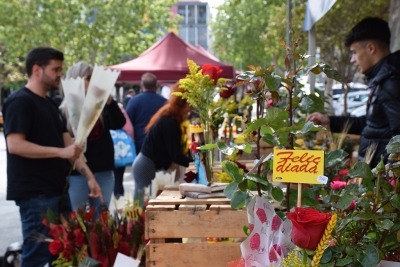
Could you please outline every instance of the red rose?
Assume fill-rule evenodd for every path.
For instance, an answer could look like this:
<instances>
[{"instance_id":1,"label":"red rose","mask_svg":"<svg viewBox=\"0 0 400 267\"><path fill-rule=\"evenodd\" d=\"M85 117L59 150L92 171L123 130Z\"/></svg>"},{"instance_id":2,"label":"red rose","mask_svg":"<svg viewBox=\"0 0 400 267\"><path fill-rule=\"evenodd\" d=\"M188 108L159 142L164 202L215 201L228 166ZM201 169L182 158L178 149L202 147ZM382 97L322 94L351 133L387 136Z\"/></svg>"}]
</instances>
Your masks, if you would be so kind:
<instances>
[{"instance_id":1,"label":"red rose","mask_svg":"<svg viewBox=\"0 0 400 267\"><path fill-rule=\"evenodd\" d=\"M62 225L57 225L50 223L50 229L51 229L48 234L54 238L54 239L58 239L59 237L63 236L64 231Z\"/></svg>"},{"instance_id":2,"label":"red rose","mask_svg":"<svg viewBox=\"0 0 400 267\"><path fill-rule=\"evenodd\" d=\"M275 215L273 218L271 227L272 231L274 231L278 230L282 222L282 221L278 215Z\"/></svg>"},{"instance_id":3,"label":"red rose","mask_svg":"<svg viewBox=\"0 0 400 267\"><path fill-rule=\"evenodd\" d=\"M45 218L42 219L42 224L47 227L48 227L47 219Z\"/></svg>"},{"instance_id":4,"label":"red rose","mask_svg":"<svg viewBox=\"0 0 400 267\"><path fill-rule=\"evenodd\" d=\"M74 212L70 212L69 215L70 218L75 221L76 219L76 213Z\"/></svg>"},{"instance_id":5,"label":"red rose","mask_svg":"<svg viewBox=\"0 0 400 267\"><path fill-rule=\"evenodd\" d=\"M348 175L349 170L348 169L344 169L339 171L339 175L343 177Z\"/></svg>"},{"instance_id":6,"label":"red rose","mask_svg":"<svg viewBox=\"0 0 400 267\"><path fill-rule=\"evenodd\" d=\"M259 208L258 209L256 213L262 223L265 223L267 221L267 217L265 211L263 209Z\"/></svg>"},{"instance_id":7,"label":"red rose","mask_svg":"<svg viewBox=\"0 0 400 267\"><path fill-rule=\"evenodd\" d=\"M333 178L333 181L342 181L341 177L339 176L337 176Z\"/></svg>"},{"instance_id":8,"label":"red rose","mask_svg":"<svg viewBox=\"0 0 400 267\"><path fill-rule=\"evenodd\" d=\"M260 235L257 233L253 235L250 240L250 248L253 250L258 250L258 249L260 245Z\"/></svg>"},{"instance_id":9,"label":"red rose","mask_svg":"<svg viewBox=\"0 0 400 267\"><path fill-rule=\"evenodd\" d=\"M338 181L334 181L330 183L330 187L334 190L338 190L343 189L346 187L346 182Z\"/></svg>"},{"instance_id":10,"label":"red rose","mask_svg":"<svg viewBox=\"0 0 400 267\"><path fill-rule=\"evenodd\" d=\"M258 90L261 82L262 81L258 80L253 83L255 89Z\"/></svg>"},{"instance_id":11,"label":"red rose","mask_svg":"<svg viewBox=\"0 0 400 267\"><path fill-rule=\"evenodd\" d=\"M351 211L355 209L356 208L356 204L355 200L353 200L349 207L348 206L346 210Z\"/></svg>"},{"instance_id":12,"label":"red rose","mask_svg":"<svg viewBox=\"0 0 400 267\"><path fill-rule=\"evenodd\" d=\"M214 80L214 84L216 84L219 78L219 77L223 70L218 67L219 66L214 66L210 64L204 64L202 68L202 72L203 76L208 75L209 75L210 79L213 80Z\"/></svg>"},{"instance_id":13,"label":"red rose","mask_svg":"<svg viewBox=\"0 0 400 267\"><path fill-rule=\"evenodd\" d=\"M220 94L220 97L224 98L228 98L234 94L235 90L235 88L233 88L232 84L226 84L221 88L226 88L218 94Z\"/></svg>"},{"instance_id":14,"label":"red rose","mask_svg":"<svg viewBox=\"0 0 400 267\"><path fill-rule=\"evenodd\" d=\"M57 238L55 239L54 240L54 241L50 243L49 248L50 253L54 255L57 255L63 251L64 246L62 242Z\"/></svg>"},{"instance_id":15,"label":"red rose","mask_svg":"<svg viewBox=\"0 0 400 267\"><path fill-rule=\"evenodd\" d=\"M331 213L321 213L313 209L309 208L300 208L296 207L294 212L287 213L287 218L292 221L293 225L292 232L292 240L298 247L303 248L310 250L315 250L331 218Z\"/></svg>"},{"instance_id":16,"label":"red rose","mask_svg":"<svg viewBox=\"0 0 400 267\"><path fill-rule=\"evenodd\" d=\"M76 229L75 231L74 229L75 239L76 245L81 247L85 244L86 240L85 236L81 231L80 229Z\"/></svg>"}]
</instances>

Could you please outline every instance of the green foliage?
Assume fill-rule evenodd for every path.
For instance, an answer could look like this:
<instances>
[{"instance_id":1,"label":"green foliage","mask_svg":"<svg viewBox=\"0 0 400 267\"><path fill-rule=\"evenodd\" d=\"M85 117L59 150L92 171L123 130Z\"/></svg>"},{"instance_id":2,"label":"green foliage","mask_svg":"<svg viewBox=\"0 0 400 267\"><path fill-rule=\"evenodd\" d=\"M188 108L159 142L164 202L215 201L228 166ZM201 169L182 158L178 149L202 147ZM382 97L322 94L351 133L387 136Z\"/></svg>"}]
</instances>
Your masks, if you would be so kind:
<instances>
[{"instance_id":1,"label":"green foliage","mask_svg":"<svg viewBox=\"0 0 400 267\"><path fill-rule=\"evenodd\" d=\"M225 0L223 4L218 7L218 13L211 24L212 32L214 38L212 46L215 52L222 61L231 63L236 69L241 70L246 69L248 65L252 64L267 67L272 59L272 55L259 36L266 28L268 24L268 19L274 11L272 7L279 5L282 1L274 0L270 1L258 0Z\"/></svg>"},{"instance_id":2,"label":"green foliage","mask_svg":"<svg viewBox=\"0 0 400 267\"><path fill-rule=\"evenodd\" d=\"M129 59L138 55L165 34L162 30L176 28L178 17L172 17L168 11L172 5L176 3L176 0L147 0L137 1L119 0L111 1L95 0L89 1L79 0L73 1L53 0L49 1L37 0L23 1L12 0L8 1L0 1L0 42L4 43L7 48L7 62L17 62L25 57L29 50L37 46L50 46L64 51L67 67L80 60L107 65L120 63L127 54Z\"/></svg>"}]
</instances>

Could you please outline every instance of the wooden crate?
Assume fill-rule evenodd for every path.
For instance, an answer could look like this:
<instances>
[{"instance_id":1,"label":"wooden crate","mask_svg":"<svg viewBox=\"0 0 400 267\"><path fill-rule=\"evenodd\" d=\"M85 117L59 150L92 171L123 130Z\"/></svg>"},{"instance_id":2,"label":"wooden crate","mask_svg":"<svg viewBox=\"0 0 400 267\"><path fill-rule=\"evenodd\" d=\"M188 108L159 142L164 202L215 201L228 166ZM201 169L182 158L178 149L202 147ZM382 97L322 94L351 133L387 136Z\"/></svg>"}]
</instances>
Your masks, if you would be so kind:
<instances>
[{"instance_id":1,"label":"wooden crate","mask_svg":"<svg viewBox=\"0 0 400 267\"><path fill-rule=\"evenodd\" d=\"M240 243L222 243L224 242L210 243L205 242L199 243L178 243L183 238L201 238L216 237L245 238L246 236L243 231L243 226L247 224L247 213L245 208L238 210L232 210L230 207L230 200L226 198L200 199L196 199L188 198L182 199L179 190L177 186L167 186L161 194L155 200L150 200L149 204L146 208L146 229L145 233L146 239L150 239L150 242L146 249L146 266L167 267L181 267L185 266L196 267L227 267L228 262L236 259L241 258Z\"/></svg>"}]
</instances>

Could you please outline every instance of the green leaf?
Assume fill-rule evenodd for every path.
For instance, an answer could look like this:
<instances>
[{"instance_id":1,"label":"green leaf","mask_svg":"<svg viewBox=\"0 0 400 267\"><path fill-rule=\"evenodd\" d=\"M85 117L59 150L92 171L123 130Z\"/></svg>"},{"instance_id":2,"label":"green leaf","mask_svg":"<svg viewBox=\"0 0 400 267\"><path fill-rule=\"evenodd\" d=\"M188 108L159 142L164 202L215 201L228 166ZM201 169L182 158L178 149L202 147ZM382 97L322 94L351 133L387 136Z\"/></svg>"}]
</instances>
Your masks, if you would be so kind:
<instances>
[{"instance_id":1,"label":"green leaf","mask_svg":"<svg viewBox=\"0 0 400 267\"><path fill-rule=\"evenodd\" d=\"M230 147L223 142L218 142L217 145L219 150L223 153L227 155L232 155L234 153L235 149L234 147Z\"/></svg>"},{"instance_id":2,"label":"green leaf","mask_svg":"<svg viewBox=\"0 0 400 267\"><path fill-rule=\"evenodd\" d=\"M256 183L254 181L247 179L246 178L247 184L247 189L251 191L256 191L257 189Z\"/></svg>"},{"instance_id":3,"label":"green leaf","mask_svg":"<svg viewBox=\"0 0 400 267\"><path fill-rule=\"evenodd\" d=\"M260 119L253 121L247 125L247 129L243 132L248 134L254 131L257 131L261 126L266 125L268 121L267 120L266 118L260 118Z\"/></svg>"},{"instance_id":4,"label":"green leaf","mask_svg":"<svg viewBox=\"0 0 400 267\"><path fill-rule=\"evenodd\" d=\"M382 221L378 220L376 220L377 225L378 225L382 228L386 230L390 230L391 228L394 224L393 222L387 219L386 219Z\"/></svg>"},{"instance_id":5,"label":"green leaf","mask_svg":"<svg viewBox=\"0 0 400 267\"><path fill-rule=\"evenodd\" d=\"M361 213L360 213L353 216L353 219L354 221L365 220L365 221L373 219L374 215L370 212L369 211Z\"/></svg>"},{"instance_id":6,"label":"green leaf","mask_svg":"<svg viewBox=\"0 0 400 267\"><path fill-rule=\"evenodd\" d=\"M352 261L353 263L353 259L351 257L347 257L343 259L338 259L335 264L335 266L342 267L340 266L344 266L351 263Z\"/></svg>"},{"instance_id":7,"label":"green leaf","mask_svg":"<svg viewBox=\"0 0 400 267\"><path fill-rule=\"evenodd\" d=\"M291 86L295 86L297 85L293 82L292 81L292 80L284 78L282 78L281 81L286 84Z\"/></svg>"},{"instance_id":8,"label":"green leaf","mask_svg":"<svg viewBox=\"0 0 400 267\"><path fill-rule=\"evenodd\" d=\"M300 59L300 55L297 53L293 53L292 56L293 60L299 60Z\"/></svg>"},{"instance_id":9,"label":"green leaf","mask_svg":"<svg viewBox=\"0 0 400 267\"><path fill-rule=\"evenodd\" d=\"M340 150L335 150L328 153L325 157L325 168L332 166L338 163L343 161L348 154L348 153L343 150L339 149Z\"/></svg>"},{"instance_id":10,"label":"green leaf","mask_svg":"<svg viewBox=\"0 0 400 267\"><path fill-rule=\"evenodd\" d=\"M387 146L386 147L387 153L395 153L400 152L400 135L398 135L393 137L392 137L389 142Z\"/></svg>"},{"instance_id":11,"label":"green leaf","mask_svg":"<svg viewBox=\"0 0 400 267\"><path fill-rule=\"evenodd\" d=\"M55 214L49 207L46 212L46 220L49 226L51 224L49 223L58 224L57 216Z\"/></svg>"},{"instance_id":12,"label":"green leaf","mask_svg":"<svg viewBox=\"0 0 400 267\"><path fill-rule=\"evenodd\" d=\"M243 180L242 182L238 184L239 189L244 192L247 192L247 184L248 186L247 180Z\"/></svg>"},{"instance_id":13,"label":"green leaf","mask_svg":"<svg viewBox=\"0 0 400 267\"><path fill-rule=\"evenodd\" d=\"M275 91L280 88L281 82L281 77L277 75L268 75L268 73L267 73L265 82L267 86L270 91Z\"/></svg>"},{"instance_id":14,"label":"green leaf","mask_svg":"<svg viewBox=\"0 0 400 267\"><path fill-rule=\"evenodd\" d=\"M354 199L355 199L355 196L349 195L345 195L341 197L337 203L337 206L335 206L339 209L343 209L343 210L349 207Z\"/></svg>"},{"instance_id":15,"label":"green leaf","mask_svg":"<svg viewBox=\"0 0 400 267\"><path fill-rule=\"evenodd\" d=\"M308 113L317 112L324 112L325 108L323 99L315 95L311 94L312 95L308 95L308 96L313 102L309 109L307 111Z\"/></svg>"},{"instance_id":16,"label":"green leaf","mask_svg":"<svg viewBox=\"0 0 400 267\"><path fill-rule=\"evenodd\" d=\"M394 208L400 209L400 196L399 194L395 194L391 199L390 202Z\"/></svg>"},{"instance_id":17,"label":"green leaf","mask_svg":"<svg viewBox=\"0 0 400 267\"><path fill-rule=\"evenodd\" d=\"M238 189L238 184L234 182L231 182L231 183L227 185L228 186L224 189L224 193L227 198L232 199L232 198L234 194Z\"/></svg>"},{"instance_id":18,"label":"green leaf","mask_svg":"<svg viewBox=\"0 0 400 267\"><path fill-rule=\"evenodd\" d=\"M310 71L311 71L316 68L319 68L319 65L317 64L312 65L308 66L303 69L303 73L304 75L308 75ZM322 73L322 70L321 71Z\"/></svg>"},{"instance_id":19,"label":"green leaf","mask_svg":"<svg viewBox=\"0 0 400 267\"><path fill-rule=\"evenodd\" d=\"M283 196L283 192L281 188L276 186L273 186L272 191L271 189L271 193L274 199L279 202L283 200L284 194Z\"/></svg>"},{"instance_id":20,"label":"green leaf","mask_svg":"<svg viewBox=\"0 0 400 267\"><path fill-rule=\"evenodd\" d=\"M266 185L266 186L270 185L269 181L266 180L262 178L257 174L246 174L245 177L247 179L257 183Z\"/></svg>"},{"instance_id":21,"label":"green leaf","mask_svg":"<svg viewBox=\"0 0 400 267\"><path fill-rule=\"evenodd\" d=\"M321 69L326 75L326 76L339 82L342 82L342 80L338 72L334 69L329 66L329 65L323 63L319 65Z\"/></svg>"},{"instance_id":22,"label":"green leaf","mask_svg":"<svg viewBox=\"0 0 400 267\"><path fill-rule=\"evenodd\" d=\"M314 127L314 123L310 121L309 121L307 122L306 122L303 126L300 131L296 132L296 134L300 134L298 133L304 134L308 132Z\"/></svg>"},{"instance_id":23,"label":"green leaf","mask_svg":"<svg viewBox=\"0 0 400 267\"><path fill-rule=\"evenodd\" d=\"M263 141L264 141L269 144L273 146L278 146L279 144L279 142L274 138L275 137L269 134L266 134L262 137Z\"/></svg>"},{"instance_id":24,"label":"green leaf","mask_svg":"<svg viewBox=\"0 0 400 267\"><path fill-rule=\"evenodd\" d=\"M242 150L246 153L251 153L252 151L252 146L250 144L246 144L244 149Z\"/></svg>"},{"instance_id":25,"label":"green leaf","mask_svg":"<svg viewBox=\"0 0 400 267\"><path fill-rule=\"evenodd\" d=\"M246 199L248 196L248 192L236 191L233 196L231 200L231 208L234 209L240 209L243 207L244 207Z\"/></svg>"},{"instance_id":26,"label":"green leaf","mask_svg":"<svg viewBox=\"0 0 400 267\"><path fill-rule=\"evenodd\" d=\"M237 79L240 80L248 80L254 77L255 71L246 71L236 76Z\"/></svg>"},{"instance_id":27,"label":"green leaf","mask_svg":"<svg viewBox=\"0 0 400 267\"><path fill-rule=\"evenodd\" d=\"M324 252L321 258L320 263L327 263L331 260L332 256L332 251L330 247L327 247Z\"/></svg>"},{"instance_id":28,"label":"green leaf","mask_svg":"<svg viewBox=\"0 0 400 267\"><path fill-rule=\"evenodd\" d=\"M271 124L275 122L280 122L284 121L288 119L288 112L280 108L272 107L270 108L268 108L265 114L265 120L266 120L264 124Z\"/></svg>"},{"instance_id":29,"label":"green leaf","mask_svg":"<svg viewBox=\"0 0 400 267\"><path fill-rule=\"evenodd\" d=\"M272 136L273 132L273 131L271 127L267 126L261 126L260 131L260 132L262 136L266 134L271 134Z\"/></svg>"},{"instance_id":30,"label":"green leaf","mask_svg":"<svg viewBox=\"0 0 400 267\"><path fill-rule=\"evenodd\" d=\"M300 104L302 109L305 110L310 110L313 103L313 101L310 97L306 96L304 97L303 97L301 102Z\"/></svg>"},{"instance_id":31,"label":"green leaf","mask_svg":"<svg viewBox=\"0 0 400 267\"><path fill-rule=\"evenodd\" d=\"M306 197L302 197L302 205L308 206L310 207L314 207L320 203L314 198Z\"/></svg>"},{"instance_id":32,"label":"green leaf","mask_svg":"<svg viewBox=\"0 0 400 267\"><path fill-rule=\"evenodd\" d=\"M374 177L368 164L364 162L357 162L353 168L349 171L348 175L352 178L356 177L360 177L366 179L373 179Z\"/></svg>"},{"instance_id":33,"label":"green leaf","mask_svg":"<svg viewBox=\"0 0 400 267\"><path fill-rule=\"evenodd\" d=\"M201 145L199 149L202 150L208 150L213 149L217 147L217 144L206 144L202 146Z\"/></svg>"},{"instance_id":34,"label":"green leaf","mask_svg":"<svg viewBox=\"0 0 400 267\"><path fill-rule=\"evenodd\" d=\"M248 237L250 233L250 228L246 225L244 225L243 227L243 231Z\"/></svg>"},{"instance_id":35,"label":"green leaf","mask_svg":"<svg viewBox=\"0 0 400 267\"><path fill-rule=\"evenodd\" d=\"M375 267L380 261L380 255L379 251L375 246L371 245L364 250L364 251L359 254L358 260L363 266L364 267Z\"/></svg>"},{"instance_id":36,"label":"green leaf","mask_svg":"<svg viewBox=\"0 0 400 267\"><path fill-rule=\"evenodd\" d=\"M375 188L375 185L372 179L363 179L362 185L370 191L374 190L372 189Z\"/></svg>"},{"instance_id":37,"label":"green leaf","mask_svg":"<svg viewBox=\"0 0 400 267\"><path fill-rule=\"evenodd\" d=\"M243 177L240 173L238 166L234 163L230 161L223 161L221 165L222 165L223 170L231 176L235 182L239 184L240 183L243 181Z\"/></svg>"}]
</instances>

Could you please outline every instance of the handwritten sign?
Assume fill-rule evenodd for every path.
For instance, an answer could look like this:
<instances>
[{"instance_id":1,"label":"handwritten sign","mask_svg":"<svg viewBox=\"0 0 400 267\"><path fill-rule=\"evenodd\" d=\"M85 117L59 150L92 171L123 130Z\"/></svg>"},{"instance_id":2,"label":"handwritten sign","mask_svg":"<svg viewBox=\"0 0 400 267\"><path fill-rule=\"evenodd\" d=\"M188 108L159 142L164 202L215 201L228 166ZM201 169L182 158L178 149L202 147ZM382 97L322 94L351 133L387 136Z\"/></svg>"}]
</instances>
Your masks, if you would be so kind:
<instances>
[{"instance_id":1,"label":"handwritten sign","mask_svg":"<svg viewBox=\"0 0 400 267\"><path fill-rule=\"evenodd\" d=\"M322 181L320 176L323 176L324 172L324 151L318 150L278 150L274 150L273 171L273 182L297 183L318 184L322 184L325 182Z\"/></svg>"}]
</instances>

